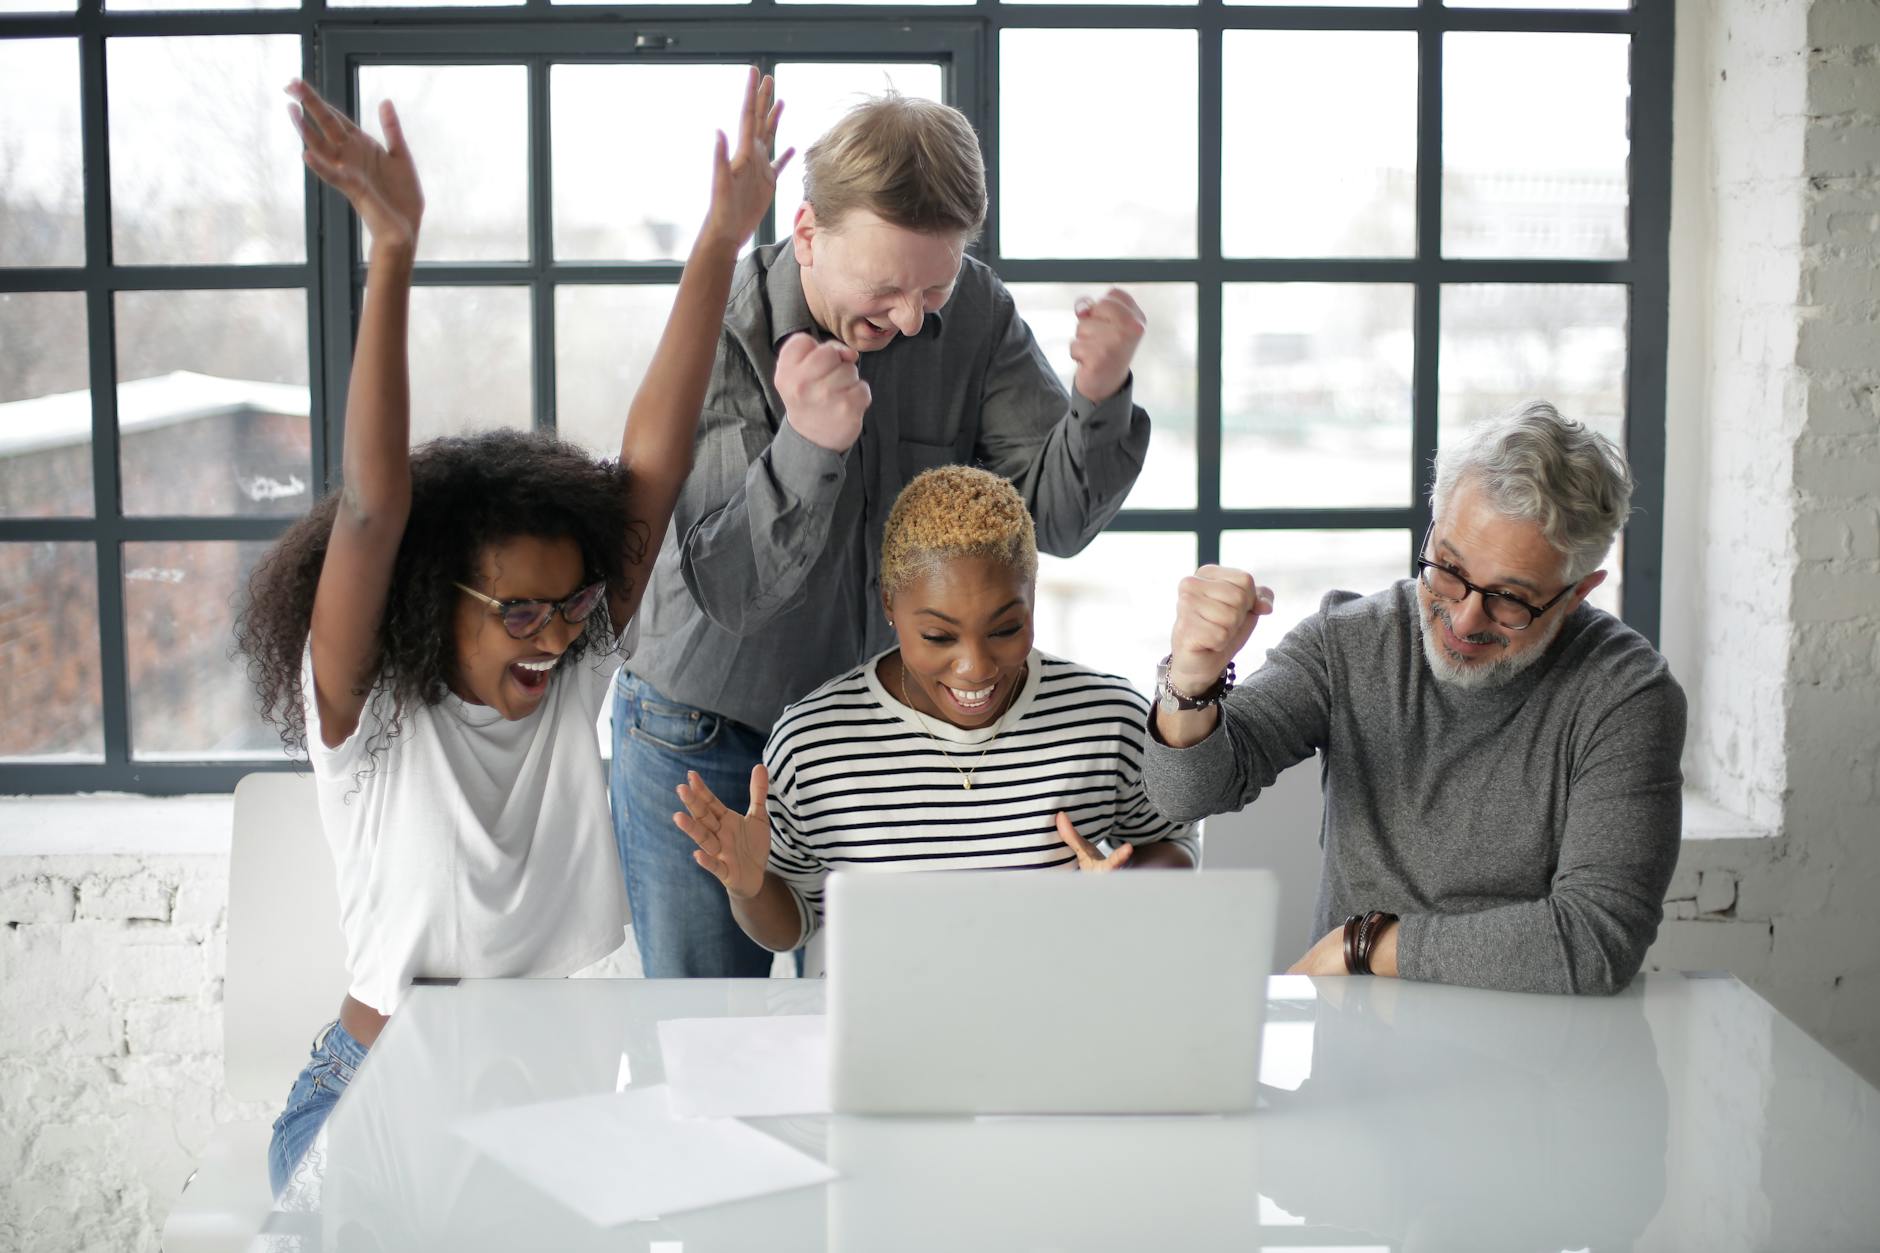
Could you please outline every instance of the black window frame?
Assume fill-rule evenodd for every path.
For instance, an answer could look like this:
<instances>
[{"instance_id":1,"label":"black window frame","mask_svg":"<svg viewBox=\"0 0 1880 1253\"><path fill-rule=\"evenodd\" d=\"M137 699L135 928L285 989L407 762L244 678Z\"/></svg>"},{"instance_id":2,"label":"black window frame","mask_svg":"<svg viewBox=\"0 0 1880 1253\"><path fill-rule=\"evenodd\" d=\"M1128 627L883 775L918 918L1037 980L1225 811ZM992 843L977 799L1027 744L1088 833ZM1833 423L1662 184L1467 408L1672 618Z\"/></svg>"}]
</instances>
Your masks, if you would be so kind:
<instances>
[{"instance_id":1,"label":"black window frame","mask_svg":"<svg viewBox=\"0 0 1880 1253\"><path fill-rule=\"evenodd\" d=\"M868 5L560 6L541 0L500 8L360 9L311 0L296 10L107 13L101 0L83 0L72 14L0 14L0 39L60 37L78 39L86 249L84 266L0 268L0 292L81 292L87 305L94 512L89 518L0 518L0 542L88 542L96 554L105 759L94 763L0 761L0 794L124 791L152 794L229 791L247 772L301 767L287 760L141 761L131 755L122 545L142 541L269 541L292 521L276 517L125 517L121 507L113 302L118 291L291 288L307 292L311 481L331 491L339 469L345 388L362 274L355 222L340 197L306 180L304 261L277 265L117 265L112 252L105 40L115 37L286 34L300 38L302 75L353 109L359 64L526 62L530 67L530 261L419 265L418 284L527 286L532 294L533 405L538 426L554 424L554 289L561 284L674 283L679 265L553 261L546 64L562 61L864 60L942 60L948 97L981 129L993 208L975 251L1009 282L1191 283L1197 292L1196 500L1190 509L1125 509L1112 531L1193 534L1200 561L1217 561L1224 530L1401 530L1406 574L1430 515L1426 496L1438 431L1438 353L1442 287L1462 283L1609 284L1627 288L1626 448L1638 486L1622 559L1625 619L1656 644L1661 613L1672 103L1672 4L1647 0L1626 11L1452 9L1430 0L1405 8L1242 7L1209 0L1191 5ZM1197 255L1179 259L1007 259L1000 254L998 83L1001 33L1026 28L1197 30ZM1254 29L1399 30L1418 35L1416 249L1410 258L1229 259L1221 248L1223 34ZM1403 507L1230 509L1221 506L1223 284L1258 281L1397 283L1414 287L1411 503ZM1620 260L1451 259L1441 256L1443 35L1471 31L1610 33L1630 36L1629 252ZM758 238L774 238L774 213Z\"/></svg>"}]
</instances>

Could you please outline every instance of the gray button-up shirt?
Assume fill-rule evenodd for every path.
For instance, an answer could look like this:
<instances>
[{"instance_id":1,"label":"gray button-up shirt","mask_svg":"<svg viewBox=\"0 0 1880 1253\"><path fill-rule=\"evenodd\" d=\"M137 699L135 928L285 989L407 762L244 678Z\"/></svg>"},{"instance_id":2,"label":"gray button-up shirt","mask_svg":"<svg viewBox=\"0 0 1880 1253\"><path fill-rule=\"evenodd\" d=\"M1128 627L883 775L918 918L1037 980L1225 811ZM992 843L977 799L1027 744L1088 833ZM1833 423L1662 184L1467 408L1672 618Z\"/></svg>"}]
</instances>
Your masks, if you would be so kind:
<instances>
[{"instance_id":1,"label":"gray button-up shirt","mask_svg":"<svg viewBox=\"0 0 1880 1253\"><path fill-rule=\"evenodd\" d=\"M1141 468L1150 436L1149 416L1133 404L1131 385L1101 404L1067 394L998 277L971 256L964 260L952 298L919 332L859 358L858 370L873 392L860 437L844 455L819 448L789 426L773 379L778 344L799 330L827 337L811 318L789 240L750 253L737 268L700 424L694 466L677 506L641 610L641 643L627 668L673 699L767 730L786 705L894 642L881 608L877 574L885 519L901 488L924 469L945 464L979 464L1014 481L1033 514L1042 551L1074 556L1115 516Z\"/></svg>"}]
</instances>

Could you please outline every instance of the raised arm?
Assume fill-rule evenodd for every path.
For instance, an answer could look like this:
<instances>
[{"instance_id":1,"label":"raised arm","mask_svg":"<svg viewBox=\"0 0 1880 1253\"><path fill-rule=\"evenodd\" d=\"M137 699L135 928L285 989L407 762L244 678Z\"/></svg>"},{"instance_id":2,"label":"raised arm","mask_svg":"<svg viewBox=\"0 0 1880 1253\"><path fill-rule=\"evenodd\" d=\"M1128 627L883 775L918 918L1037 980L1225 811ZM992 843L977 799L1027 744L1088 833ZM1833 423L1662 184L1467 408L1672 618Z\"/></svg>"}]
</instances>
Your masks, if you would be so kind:
<instances>
[{"instance_id":1,"label":"raised arm","mask_svg":"<svg viewBox=\"0 0 1880 1253\"><path fill-rule=\"evenodd\" d=\"M410 506L407 330L410 283L425 199L393 105L386 101L379 110L386 143L382 145L318 96L307 83L297 80L288 86L290 117L304 142L304 162L315 174L346 197L372 236L366 290L347 395L341 497L315 595L310 642L321 741L336 748L353 733L377 673L380 623Z\"/></svg>"},{"instance_id":2,"label":"raised arm","mask_svg":"<svg viewBox=\"0 0 1880 1253\"><path fill-rule=\"evenodd\" d=\"M698 464L686 485L676 512L681 572L693 600L716 625L736 635L750 637L810 592L809 577L836 524L848 453L858 436L872 393L858 373L856 352L837 341L818 342L801 331L782 343L773 376L786 413L775 427L756 399L740 411L708 409L701 420ZM726 369L745 372L742 381L726 390L762 396L756 364L725 336Z\"/></svg>"},{"instance_id":3,"label":"raised arm","mask_svg":"<svg viewBox=\"0 0 1880 1253\"><path fill-rule=\"evenodd\" d=\"M610 616L616 631L622 630L637 609L692 462L696 436L738 250L755 230L774 197L777 177L794 150L771 159L782 104L774 102L774 82L751 68L733 150L721 131L715 145L712 204L687 262L669 318L646 375L629 409L621 444L621 462L628 471L636 532L628 551L637 555L622 581L610 581Z\"/></svg>"},{"instance_id":4,"label":"raised arm","mask_svg":"<svg viewBox=\"0 0 1880 1253\"><path fill-rule=\"evenodd\" d=\"M1129 370L1147 323L1142 310L1126 292L1113 287L1101 300L1079 299L1071 355L1078 368L1068 397L1005 288L995 288L995 315L1001 322L986 379L977 454L983 465L1015 482L1036 521L1039 549L1066 558L1082 550L1116 516L1143 466L1150 437L1149 416L1134 403Z\"/></svg>"}]
</instances>

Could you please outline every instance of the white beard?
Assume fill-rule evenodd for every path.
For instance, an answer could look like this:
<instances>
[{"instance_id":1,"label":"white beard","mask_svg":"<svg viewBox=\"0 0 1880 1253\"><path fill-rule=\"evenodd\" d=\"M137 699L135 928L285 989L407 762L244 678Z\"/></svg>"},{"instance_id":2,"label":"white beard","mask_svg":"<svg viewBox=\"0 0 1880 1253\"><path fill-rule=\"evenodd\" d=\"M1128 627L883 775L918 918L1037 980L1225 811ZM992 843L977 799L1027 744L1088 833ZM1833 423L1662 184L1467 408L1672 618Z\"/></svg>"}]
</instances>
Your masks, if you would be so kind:
<instances>
[{"instance_id":1,"label":"white beard","mask_svg":"<svg viewBox=\"0 0 1880 1253\"><path fill-rule=\"evenodd\" d=\"M1451 652L1440 638L1440 628L1430 620L1438 615L1449 625L1447 611L1432 598L1427 605L1419 594L1419 623L1423 652L1434 676L1441 682L1466 690L1485 690L1503 686L1541 659L1564 622L1565 614L1556 615L1555 620L1546 626L1536 644L1519 653L1501 656L1489 661L1472 662ZM1510 642L1507 636L1484 632L1471 637L1459 637L1472 642L1492 642L1506 646Z\"/></svg>"}]
</instances>

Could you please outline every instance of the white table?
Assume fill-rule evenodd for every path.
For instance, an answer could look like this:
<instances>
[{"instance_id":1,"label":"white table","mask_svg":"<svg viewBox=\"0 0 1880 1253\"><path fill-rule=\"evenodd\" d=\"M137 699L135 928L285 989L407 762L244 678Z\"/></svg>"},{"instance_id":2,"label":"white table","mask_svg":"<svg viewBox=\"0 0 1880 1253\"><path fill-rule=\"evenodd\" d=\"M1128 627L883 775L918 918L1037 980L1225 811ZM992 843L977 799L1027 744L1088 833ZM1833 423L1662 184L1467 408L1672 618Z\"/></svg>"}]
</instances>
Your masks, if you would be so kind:
<instances>
[{"instance_id":1,"label":"white table","mask_svg":"<svg viewBox=\"0 0 1880 1253\"><path fill-rule=\"evenodd\" d=\"M328 1163L316 1247L334 1250L636 1250L644 1253L1127 1250L1131 1253L1224 1249L1880 1249L1880 1094L1733 979L1652 977L1612 1000L1522 996L1377 980L1273 979L1261 1075L1270 1088L1258 1113L1244 1118L995 1120L771 1119L754 1125L834 1164L841 1180L821 1187L605 1230L591 1227L452 1135L453 1121L478 1111L663 1081L655 1023L664 1018L821 1012L820 981L489 981L414 990L329 1122ZM1082 1063L1096 1069L1132 1065L1093 1040Z\"/></svg>"}]
</instances>

